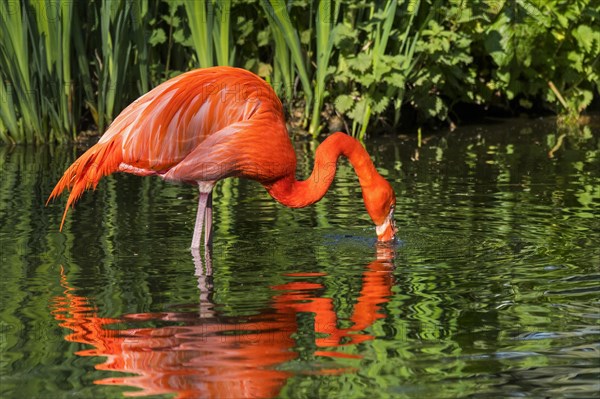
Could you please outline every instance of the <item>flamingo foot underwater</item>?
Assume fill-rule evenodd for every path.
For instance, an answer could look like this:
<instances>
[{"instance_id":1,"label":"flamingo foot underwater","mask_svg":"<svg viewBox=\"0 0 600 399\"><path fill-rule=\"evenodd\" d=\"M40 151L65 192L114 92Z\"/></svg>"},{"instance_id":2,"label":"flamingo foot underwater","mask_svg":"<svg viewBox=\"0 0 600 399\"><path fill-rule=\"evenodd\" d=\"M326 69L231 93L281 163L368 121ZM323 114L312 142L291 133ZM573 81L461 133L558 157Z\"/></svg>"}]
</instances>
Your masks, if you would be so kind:
<instances>
[{"instance_id":1,"label":"flamingo foot underwater","mask_svg":"<svg viewBox=\"0 0 600 399\"><path fill-rule=\"evenodd\" d=\"M157 175L168 181L198 184L199 192L198 209L191 248L200 248L203 229L205 247L211 246L212 238L212 190L217 181L229 177L247 178L260 182L275 200L290 208L301 208L319 201L325 194L334 178L338 158L343 155L348 158L358 176L366 209L375 224L378 242L394 241L396 232L394 217L395 195L391 186L376 170L367 152L357 140L341 132L334 133L327 137L316 150L314 167L310 177L302 182L295 179L296 156L286 128L282 104L269 84L251 72L233 67L214 67L190 71L164 82L132 103L119 114L99 141L76 160L65 172L48 198L48 202L57 197L67 188L70 192L60 226L62 230L68 210L87 189L96 187L101 178L115 172L124 172L142 176Z\"/></svg>"}]
</instances>

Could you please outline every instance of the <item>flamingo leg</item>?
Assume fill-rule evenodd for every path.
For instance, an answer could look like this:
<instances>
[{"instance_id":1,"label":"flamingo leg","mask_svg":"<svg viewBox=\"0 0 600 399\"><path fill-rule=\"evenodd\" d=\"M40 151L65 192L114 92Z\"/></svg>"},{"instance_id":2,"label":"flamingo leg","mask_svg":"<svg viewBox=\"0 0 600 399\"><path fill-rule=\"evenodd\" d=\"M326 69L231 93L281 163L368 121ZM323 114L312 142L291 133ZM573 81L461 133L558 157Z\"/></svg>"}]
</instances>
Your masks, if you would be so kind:
<instances>
[{"instance_id":1,"label":"flamingo leg","mask_svg":"<svg viewBox=\"0 0 600 399\"><path fill-rule=\"evenodd\" d=\"M201 238L203 225L206 212L207 203L211 192L206 192L200 191L199 195L197 215L196 220L191 247L193 249L200 249L200 244Z\"/></svg>"},{"instance_id":2,"label":"flamingo leg","mask_svg":"<svg viewBox=\"0 0 600 399\"><path fill-rule=\"evenodd\" d=\"M205 249L207 249L211 246L212 242L213 225L212 223L213 219L212 215L213 211L212 206L212 190L208 196L205 210L204 231L204 239Z\"/></svg>"}]
</instances>

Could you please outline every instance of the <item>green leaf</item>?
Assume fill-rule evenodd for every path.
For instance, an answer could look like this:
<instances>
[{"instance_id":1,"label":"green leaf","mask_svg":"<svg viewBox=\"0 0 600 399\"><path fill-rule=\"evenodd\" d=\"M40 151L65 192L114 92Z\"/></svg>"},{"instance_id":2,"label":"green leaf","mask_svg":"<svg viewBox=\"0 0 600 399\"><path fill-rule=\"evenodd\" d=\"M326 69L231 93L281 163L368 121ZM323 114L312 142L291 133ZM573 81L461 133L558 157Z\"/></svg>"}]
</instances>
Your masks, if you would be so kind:
<instances>
[{"instance_id":1,"label":"green leaf","mask_svg":"<svg viewBox=\"0 0 600 399\"><path fill-rule=\"evenodd\" d=\"M312 30L308 29L303 31L300 34L300 42L303 44L308 45L311 41L312 37L314 33Z\"/></svg>"},{"instance_id":2,"label":"green leaf","mask_svg":"<svg viewBox=\"0 0 600 399\"><path fill-rule=\"evenodd\" d=\"M484 44L487 51L497 65L501 67L509 64L513 58L515 53L514 46L514 36L515 34L512 23L506 14L501 14L495 22L493 23L488 31Z\"/></svg>"},{"instance_id":3,"label":"green leaf","mask_svg":"<svg viewBox=\"0 0 600 399\"><path fill-rule=\"evenodd\" d=\"M163 29L161 28L153 30L151 36L149 40L149 44L153 46L164 43L166 40L166 35Z\"/></svg>"},{"instance_id":4,"label":"green leaf","mask_svg":"<svg viewBox=\"0 0 600 399\"><path fill-rule=\"evenodd\" d=\"M374 69L374 73L375 75L380 77L391 71L392 67L390 62L385 62L390 60L385 60L385 56L380 57L381 61L377 63Z\"/></svg>"},{"instance_id":5,"label":"green leaf","mask_svg":"<svg viewBox=\"0 0 600 399\"><path fill-rule=\"evenodd\" d=\"M269 44L270 38L270 32L267 30L262 30L258 32L257 37L257 44L259 47L266 46Z\"/></svg>"},{"instance_id":6,"label":"green leaf","mask_svg":"<svg viewBox=\"0 0 600 399\"><path fill-rule=\"evenodd\" d=\"M591 103L593 99L593 92L589 90L578 90L578 95L576 99L577 103L576 107L577 107L578 112L581 112L587 108Z\"/></svg>"},{"instance_id":7,"label":"green leaf","mask_svg":"<svg viewBox=\"0 0 600 399\"><path fill-rule=\"evenodd\" d=\"M392 73L388 75L384 78L385 82L393 86L401 89L404 88L405 84L405 78L403 74L399 73Z\"/></svg>"},{"instance_id":8,"label":"green leaf","mask_svg":"<svg viewBox=\"0 0 600 399\"><path fill-rule=\"evenodd\" d=\"M593 48L594 36L594 32L589 26L585 25L581 25L574 29L572 33L581 48L583 48L586 53L591 53Z\"/></svg>"},{"instance_id":9,"label":"green leaf","mask_svg":"<svg viewBox=\"0 0 600 399\"><path fill-rule=\"evenodd\" d=\"M163 14L162 19L165 21L170 25L176 28L177 27L179 27L181 20L182 19L176 16L164 15Z\"/></svg>"},{"instance_id":10,"label":"green leaf","mask_svg":"<svg viewBox=\"0 0 600 399\"><path fill-rule=\"evenodd\" d=\"M355 121L360 121L364 118L363 117L367 111L367 99L364 97L357 102L355 106L348 114L349 117Z\"/></svg>"},{"instance_id":11,"label":"green leaf","mask_svg":"<svg viewBox=\"0 0 600 399\"><path fill-rule=\"evenodd\" d=\"M375 114L381 114L387 107L389 103L390 99L389 97L381 95L380 98L376 99L374 97L372 107L372 112Z\"/></svg>"},{"instance_id":12,"label":"green leaf","mask_svg":"<svg viewBox=\"0 0 600 399\"><path fill-rule=\"evenodd\" d=\"M344 24L338 24L332 31L335 46L343 49L351 47L355 43L358 36L358 30L352 28Z\"/></svg>"},{"instance_id":13,"label":"green leaf","mask_svg":"<svg viewBox=\"0 0 600 399\"><path fill-rule=\"evenodd\" d=\"M336 110L343 114L344 114L354 105L355 101L355 99L351 96L346 94L342 94L337 97L335 101L335 106Z\"/></svg>"},{"instance_id":14,"label":"green leaf","mask_svg":"<svg viewBox=\"0 0 600 399\"><path fill-rule=\"evenodd\" d=\"M533 105L533 103L529 100L524 98L520 98L522 99L519 99L519 105L527 109L531 109Z\"/></svg>"},{"instance_id":15,"label":"green leaf","mask_svg":"<svg viewBox=\"0 0 600 399\"><path fill-rule=\"evenodd\" d=\"M185 46L191 46L191 42L190 38L186 38L183 29L178 29L174 31L173 35L173 39L175 42Z\"/></svg>"},{"instance_id":16,"label":"green leaf","mask_svg":"<svg viewBox=\"0 0 600 399\"><path fill-rule=\"evenodd\" d=\"M445 110L445 106L441 98L437 96L433 96L435 97L430 97L433 99L433 103L431 107L428 110L429 115L432 117L436 117L445 116L443 112L441 112Z\"/></svg>"},{"instance_id":17,"label":"green leaf","mask_svg":"<svg viewBox=\"0 0 600 399\"><path fill-rule=\"evenodd\" d=\"M583 71L583 63L584 57L580 52L576 51L571 51L567 54L567 58L569 61L569 66L579 72Z\"/></svg>"},{"instance_id":18,"label":"green leaf","mask_svg":"<svg viewBox=\"0 0 600 399\"><path fill-rule=\"evenodd\" d=\"M364 53L359 53L356 57L350 58L349 57L347 61L349 66L361 72L367 71L372 64L372 55Z\"/></svg>"}]
</instances>

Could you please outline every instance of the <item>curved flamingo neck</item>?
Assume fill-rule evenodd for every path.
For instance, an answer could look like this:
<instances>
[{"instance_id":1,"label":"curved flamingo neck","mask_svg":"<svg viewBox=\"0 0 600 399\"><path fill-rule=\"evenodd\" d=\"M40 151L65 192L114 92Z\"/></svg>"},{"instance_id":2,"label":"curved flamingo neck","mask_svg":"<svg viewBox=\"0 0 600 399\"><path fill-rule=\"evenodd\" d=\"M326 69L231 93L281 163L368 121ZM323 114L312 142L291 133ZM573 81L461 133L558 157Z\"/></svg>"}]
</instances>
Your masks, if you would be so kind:
<instances>
[{"instance_id":1,"label":"curved flamingo neck","mask_svg":"<svg viewBox=\"0 0 600 399\"><path fill-rule=\"evenodd\" d=\"M319 145L316 151L314 168L309 178L303 181L297 181L293 174L266 185L265 186L271 196L283 205L293 208L301 208L312 204L320 200L328 190L335 176L338 158L342 155L349 159L358 177L363 193L371 187L380 176L377 172L367 152L357 140L343 133L339 132L331 135Z\"/></svg>"}]
</instances>

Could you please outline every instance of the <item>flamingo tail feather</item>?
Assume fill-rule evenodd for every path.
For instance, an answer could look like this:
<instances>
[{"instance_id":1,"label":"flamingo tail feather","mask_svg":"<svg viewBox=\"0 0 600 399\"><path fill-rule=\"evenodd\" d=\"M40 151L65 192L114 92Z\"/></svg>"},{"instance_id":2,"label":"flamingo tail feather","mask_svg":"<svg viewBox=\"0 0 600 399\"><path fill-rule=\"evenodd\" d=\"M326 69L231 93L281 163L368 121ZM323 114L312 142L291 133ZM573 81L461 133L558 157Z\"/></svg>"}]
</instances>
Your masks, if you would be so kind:
<instances>
[{"instance_id":1,"label":"flamingo tail feather","mask_svg":"<svg viewBox=\"0 0 600 399\"><path fill-rule=\"evenodd\" d=\"M85 190L92 188L95 189L101 178L119 170L119 166L122 161L122 151L120 143L120 138L116 138L106 142L98 143L89 149L74 162L65 172L62 177L56 185L47 200L46 205L53 199L58 197L67 188L70 192L62 218L60 228L61 232L63 227L69 207L73 206L81 196Z\"/></svg>"}]
</instances>

